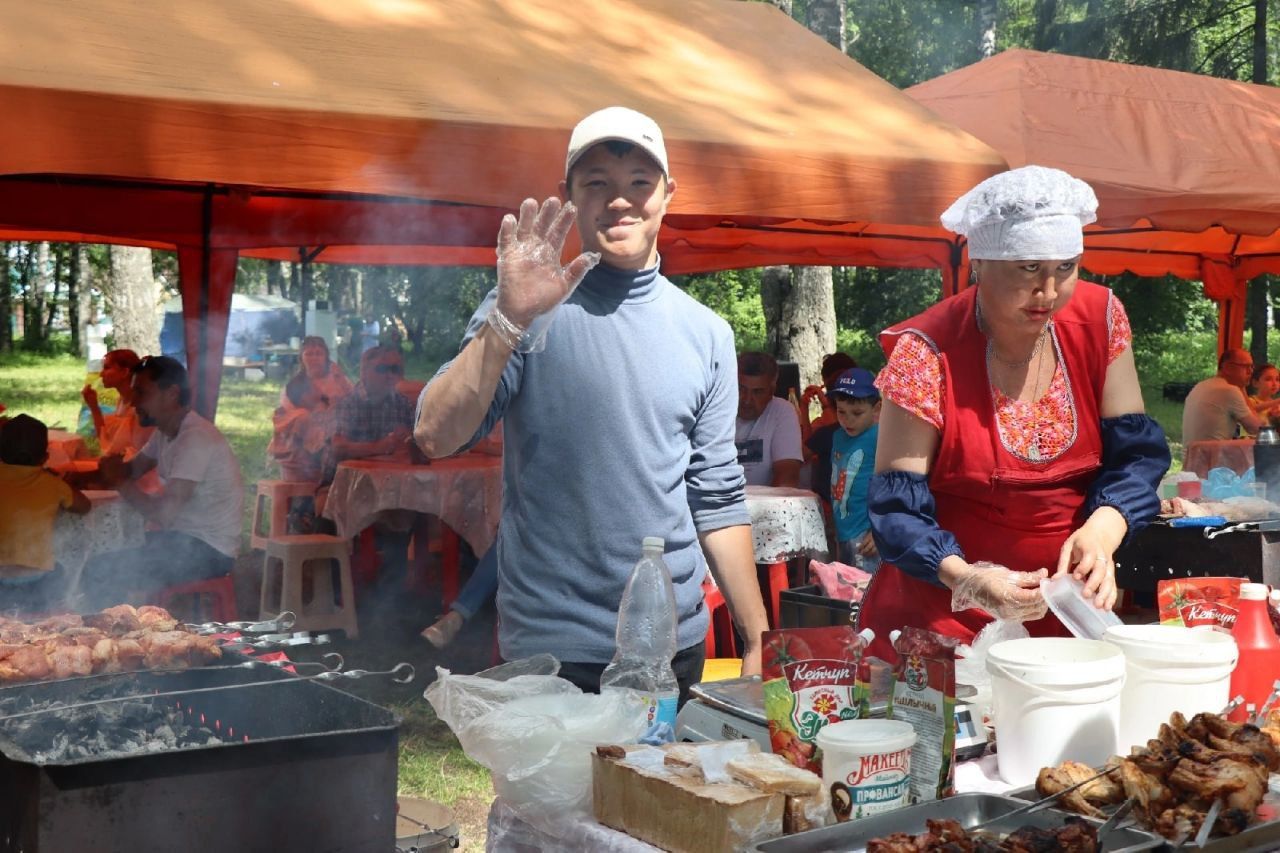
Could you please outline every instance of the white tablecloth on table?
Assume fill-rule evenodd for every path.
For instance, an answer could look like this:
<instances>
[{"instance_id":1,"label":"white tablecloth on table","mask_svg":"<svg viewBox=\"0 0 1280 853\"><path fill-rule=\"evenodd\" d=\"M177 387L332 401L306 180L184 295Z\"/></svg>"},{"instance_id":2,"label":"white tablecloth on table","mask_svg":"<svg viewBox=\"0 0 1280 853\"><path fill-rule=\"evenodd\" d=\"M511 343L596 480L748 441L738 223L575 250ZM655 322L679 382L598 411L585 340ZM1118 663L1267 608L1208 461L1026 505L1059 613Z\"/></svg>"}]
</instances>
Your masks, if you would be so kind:
<instances>
[{"instance_id":1,"label":"white tablecloth on table","mask_svg":"<svg viewBox=\"0 0 1280 853\"><path fill-rule=\"evenodd\" d=\"M1253 450L1254 438L1228 440L1194 442L1186 446L1183 469L1197 474L1202 478L1207 477L1209 470L1219 467L1229 468L1237 474L1243 474L1254 465Z\"/></svg>"},{"instance_id":2,"label":"white tablecloth on table","mask_svg":"<svg viewBox=\"0 0 1280 853\"><path fill-rule=\"evenodd\" d=\"M813 492L793 488L758 486L746 486L746 505L751 517L754 556L757 563L774 563L797 557L813 557L826 560L828 553L821 499Z\"/></svg>"},{"instance_id":3,"label":"white tablecloth on table","mask_svg":"<svg viewBox=\"0 0 1280 853\"><path fill-rule=\"evenodd\" d=\"M370 460L350 460L339 464L324 509L324 516L334 521L339 536L349 539L371 524L380 512L395 510L408 510L437 516L469 544L476 555L482 555L494 543L501 514L502 477L500 457L470 453L433 461L429 464Z\"/></svg>"},{"instance_id":4,"label":"white tablecloth on table","mask_svg":"<svg viewBox=\"0 0 1280 853\"><path fill-rule=\"evenodd\" d=\"M66 574L67 606L77 610L80 596L80 582L84 567L91 557L103 553L141 547L145 544L145 523L141 514L114 491L84 491L92 503L90 512L83 515L65 512L59 513L54 525L54 542L55 558Z\"/></svg>"}]
</instances>

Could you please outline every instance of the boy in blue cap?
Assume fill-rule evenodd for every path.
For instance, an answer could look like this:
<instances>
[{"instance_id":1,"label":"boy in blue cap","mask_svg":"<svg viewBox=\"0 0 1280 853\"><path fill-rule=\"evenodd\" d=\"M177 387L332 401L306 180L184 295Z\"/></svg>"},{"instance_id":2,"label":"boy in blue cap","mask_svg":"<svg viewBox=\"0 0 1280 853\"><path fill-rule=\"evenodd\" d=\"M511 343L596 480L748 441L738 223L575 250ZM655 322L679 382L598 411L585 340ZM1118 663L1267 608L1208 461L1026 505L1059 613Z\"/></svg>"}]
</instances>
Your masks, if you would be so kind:
<instances>
[{"instance_id":1,"label":"boy in blue cap","mask_svg":"<svg viewBox=\"0 0 1280 853\"><path fill-rule=\"evenodd\" d=\"M831 502L837 542L837 554L840 562L871 572L878 568L880 561L870 530L867 500L868 486L874 471L881 399L871 372L863 368L851 368L840 375L831 391L839 427L832 437L831 476Z\"/></svg>"}]
</instances>

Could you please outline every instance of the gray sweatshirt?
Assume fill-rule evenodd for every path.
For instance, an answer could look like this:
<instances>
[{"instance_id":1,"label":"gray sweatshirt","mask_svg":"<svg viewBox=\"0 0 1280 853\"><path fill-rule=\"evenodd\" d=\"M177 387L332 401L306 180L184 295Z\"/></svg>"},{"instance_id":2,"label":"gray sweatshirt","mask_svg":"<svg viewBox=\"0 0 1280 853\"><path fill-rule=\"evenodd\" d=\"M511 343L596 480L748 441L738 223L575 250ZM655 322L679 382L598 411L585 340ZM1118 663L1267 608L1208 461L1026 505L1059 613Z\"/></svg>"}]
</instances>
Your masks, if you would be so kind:
<instances>
[{"instance_id":1,"label":"gray sweatshirt","mask_svg":"<svg viewBox=\"0 0 1280 853\"><path fill-rule=\"evenodd\" d=\"M564 662L607 663L614 654L617 610L629 573L639 559L643 536L661 536L666 542L665 560L673 579L679 618L677 649L687 648L703 640L708 624L700 587L707 569L696 534L750 522L744 503L744 476L736 457L734 430L737 407L736 360L732 332L727 323L653 270L626 273L600 264L553 315L544 352L511 355L486 418L470 443L482 439L500 419L505 433L503 514L498 539L500 650L506 660L548 651ZM471 319L464 343L481 328L497 292L491 292Z\"/></svg>"}]
</instances>

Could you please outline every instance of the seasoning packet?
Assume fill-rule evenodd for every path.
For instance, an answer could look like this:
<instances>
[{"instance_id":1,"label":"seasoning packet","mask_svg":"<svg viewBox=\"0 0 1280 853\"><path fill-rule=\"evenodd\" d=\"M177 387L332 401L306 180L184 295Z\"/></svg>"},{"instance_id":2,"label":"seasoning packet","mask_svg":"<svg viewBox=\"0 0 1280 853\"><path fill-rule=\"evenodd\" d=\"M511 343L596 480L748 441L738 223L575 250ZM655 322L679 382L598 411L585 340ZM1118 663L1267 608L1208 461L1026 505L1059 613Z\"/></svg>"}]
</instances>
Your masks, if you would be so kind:
<instances>
[{"instance_id":1,"label":"seasoning packet","mask_svg":"<svg viewBox=\"0 0 1280 853\"><path fill-rule=\"evenodd\" d=\"M910 802L930 801L953 794L954 776L956 678L955 653L959 640L919 628L907 627L890 635L898 656L888 718L910 723L917 735L911 758Z\"/></svg>"},{"instance_id":2,"label":"seasoning packet","mask_svg":"<svg viewBox=\"0 0 1280 853\"><path fill-rule=\"evenodd\" d=\"M865 717L868 713L868 693L862 658L868 641L854 631L851 626L770 630L764 633L762 670L764 703L773 752L784 757L796 766L821 774L821 755L816 744L816 736L823 727L834 722Z\"/></svg>"},{"instance_id":3,"label":"seasoning packet","mask_svg":"<svg viewBox=\"0 0 1280 853\"><path fill-rule=\"evenodd\" d=\"M1209 625L1230 633L1237 618L1240 587L1244 580L1240 578L1220 577L1198 577L1170 580L1160 580L1157 585L1157 596L1160 624L1193 627L1201 625Z\"/></svg>"}]
</instances>

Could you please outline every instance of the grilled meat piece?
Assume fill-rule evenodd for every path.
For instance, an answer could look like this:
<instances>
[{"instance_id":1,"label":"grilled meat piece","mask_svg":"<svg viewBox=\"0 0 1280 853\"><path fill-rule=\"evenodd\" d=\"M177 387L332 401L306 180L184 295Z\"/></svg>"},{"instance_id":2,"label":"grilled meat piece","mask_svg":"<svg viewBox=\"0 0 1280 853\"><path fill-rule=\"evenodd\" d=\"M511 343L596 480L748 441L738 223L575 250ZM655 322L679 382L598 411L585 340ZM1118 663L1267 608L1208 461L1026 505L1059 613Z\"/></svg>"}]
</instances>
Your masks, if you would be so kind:
<instances>
[{"instance_id":1,"label":"grilled meat piece","mask_svg":"<svg viewBox=\"0 0 1280 853\"><path fill-rule=\"evenodd\" d=\"M1236 752L1243 749L1258 759L1270 772L1280 770L1280 752L1270 738L1254 725L1229 722L1218 714L1196 714L1195 720L1202 722L1209 734L1206 743L1221 751Z\"/></svg>"},{"instance_id":2,"label":"grilled meat piece","mask_svg":"<svg viewBox=\"0 0 1280 853\"><path fill-rule=\"evenodd\" d=\"M1134 798L1136 817L1148 825L1154 824L1156 817L1176 802L1174 792L1155 774L1145 772L1137 762L1131 759L1122 759L1119 763L1117 770L1126 798Z\"/></svg>"},{"instance_id":3,"label":"grilled meat piece","mask_svg":"<svg viewBox=\"0 0 1280 853\"><path fill-rule=\"evenodd\" d=\"M1077 818L1068 818L1063 827L1054 830L1024 827L1010 834L1000 845L1000 850L1010 853L1096 853L1099 849L1096 830L1093 825Z\"/></svg>"},{"instance_id":4,"label":"grilled meat piece","mask_svg":"<svg viewBox=\"0 0 1280 853\"><path fill-rule=\"evenodd\" d=\"M1182 803L1159 814L1151 825L1152 830L1169 839L1188 839L1194 837L1199 831L1205 817L1205 813L1186 803Z\"/></svg>"},{"instance_id":5,"label":"grilled meat piece","mask_svg":"<svg viewBox=\"0 0 1280 853\"><path fill-rule=\"evenodd\" d=\"M1209 765L1184 760L1170 774L1168 782L1200 799L1211 802L1216 799L1221 799L1226 810L1237 809L1250 816L1255 812L1267 790L1268 773L1251 760L1243 761L1233 756L1224 754Z\"/></svg>"},{"instance_id":6,"label":"grilled meat piece","mask_svg":"<svg viewBox=\"0 0 1280 853\"><path fill-rule=\"evenodd\" d=\"M1097 774L1092 768L1077 762L1066 762L1060 766L1042 768L1037 777L1036 784L1036 791L1041 798L1053 796ZM1092 783L1061 795L1058 801L1064 808L1075 813L1102 819L1103 813L1090 802L1085 793L1091 787ZM1115 785L1107 786L1119 794ZM1112 800L1101 800L1096 802L1109 802ZM1106 776L1094 781L1102 781Z\"/></svg>"}]
</instances>

